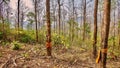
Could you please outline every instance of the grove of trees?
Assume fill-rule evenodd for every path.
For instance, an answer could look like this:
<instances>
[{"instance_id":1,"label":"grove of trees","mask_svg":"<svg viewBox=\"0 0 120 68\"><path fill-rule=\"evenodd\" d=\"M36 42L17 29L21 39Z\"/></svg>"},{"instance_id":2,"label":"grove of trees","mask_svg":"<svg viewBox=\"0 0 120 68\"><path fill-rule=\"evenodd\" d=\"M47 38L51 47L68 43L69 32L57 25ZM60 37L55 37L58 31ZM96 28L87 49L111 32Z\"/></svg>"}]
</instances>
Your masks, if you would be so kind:
<instances>
[{"instance_id":1,"label":"grove of trees","mask_svg":"<svg viewBox=\"0 0 120 68\"><path fill-rule=\"evenodd\" d=\"M13 50L19 50L20 46L17 44L24 44L26 48L28 48L30 44L32 48L29 49L31 49L35 47L33 46L39 44L41 45L39 46L44 45L41 49L41 50L45 48L46 48L46 55L44 56L50 56L48 57L54 58L56 52L60 56L59 52L63 52L61 54L67 53L68 50L73 56L76 56L75 53L79 54L76 49L74 49L73 53L71 48L78 48L78 50L82 49L81 53L83 49L85 52L83 53L88 54L94 65L100 66L100 68L105 68L110 66L109 62L107 67L107 61L112 61L116 60L120 63L119 59L120 55L120 50L119 52L120 46L120 1L118 0L0 0L0 47L4 48L3 45L7 45L11 48L11 43L16 46L13 46ZM80 63L79 62L76 57L73 57L77 60L71 61ZM61 50L57 52L53 51L56 50ZM2 48L1 50L0 55L2 54ZM31 4L27 3L31 1ZM78 68L82 66L78 65ZM13 2L15 3L13 7ZM109 60L112 59L114 60Z\"/></svg>"}]
</instances>

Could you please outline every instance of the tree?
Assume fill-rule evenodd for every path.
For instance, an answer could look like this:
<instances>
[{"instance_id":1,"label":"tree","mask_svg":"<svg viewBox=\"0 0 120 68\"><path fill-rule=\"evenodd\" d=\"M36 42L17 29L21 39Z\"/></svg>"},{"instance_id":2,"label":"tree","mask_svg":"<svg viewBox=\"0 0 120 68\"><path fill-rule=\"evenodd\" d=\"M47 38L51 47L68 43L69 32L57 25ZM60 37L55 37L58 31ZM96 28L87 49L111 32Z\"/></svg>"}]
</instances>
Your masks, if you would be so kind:
<instances>
[{"instance_id":1,"label":"tree","mask_svg":"<svg viewBox=\"0 0 120 68\"><path fill-rule=\"evenodd\" d=\"M107 54L108 40L109 34L110 20L110 12L111 4L111 0L104 0L104 22L101 24L104 24L103 27L102 33L103 32L101 46L101 62L100 63L102 68L106 68L106 62Z\"/></svg>"},{"instance_id":2,"label":"tree","mask_svg":"<svg viewBox=\"0 0 120 68\"><path fill-rule=\"evenodd\" d=\"M54 31L55 33L57 29L56 26L57 22L56 24L57 19L56 16L56 12L57 8L56 10L57 5L56 0L52 0L52 10L53 14L52 12L53 16L54 26Z\"/></svg>"},{"instance_id":3,"label":"tree","mask_svg":"<svg viewBox=\"0 0 120 68\"><path fill-rule=\"evenodd\" d=\"M115 13L116 9L116 1L115 0L111 3L113 3L113 8L111 6L111 9L113 9L113 14L114 14L113 17L114 15L113 26L113 47L112 51L114 51L115 45L115 27L116 21L115 23L116 11Z\"/></svg>"},{"instance_id":4,"label":"tree","mask_svg":"<svg viewBox=\"0 0 120 68\"><path fill-rule=\"evenodd\" d=\"M29 22L27 26L28 30L33 30L32 26L34 21L34 16L36 15L32 12L28 12L27 17Z\"/></svg>"},{"instance_id":5,"label":"tree","mask_svg":"<svg viewBox=\"0 0 120 68\"><path fill-rule=\"evenodd\" d=\"M3 39L5 42L4 30L4 20L3 9L4 9L3 6L4 1L3 0L0 4L0 21L2 22L2 26L3 30L2 28L3 35Z\"/></svg>"},{"instance_id":6,"label":"tree","mask_svg":"<svg viewBox=\"0 0 120 68\"><path fill-rule=\"evenodd\" d=\"M51 29L50 16L50 0L46 0L46 20L47 24L46 22L47 26L47 40L46 41L47 53L48 56L52 56L51 53L52 48L51 45Z\"/></svg>"},{"instance_id":7,"label":"tree","mask_svg":"<svg viewBox=\"0 0 120 68\"><path fill-rule=\"evenodd\" d=\"M35 21L36 33L36 42L38 42L38 27L37 23L38 25L37 20L37 0L35 0L34 9L35 7L34 11L35 9L35 15L34 19L35 17Z\"/></svg>"},{"instance_id":8,"label":"tree","mask_svg":"<svg viewBox=\"0 0 120 68\"><path fill-rule=\"evenodd\" d=\"M6 8L10 7L8 5L10 1L8 0L2 0L0 3L0 20L2 23L2 29L3 37L3 41L6 41L6 37L5 28L5 13L7 13L7 10L4 8L8 7ZM4 11L5 11L5 12L4 13Z\"/></svg>"},{"instance_id":9,"label":"tree","mask_svg":"<svg viewBox=\"0 0 120 68\"><path fill-rule=\"evenodd\" d=\"M120 47L120 4L119 0L117 1L118 3L118 36L119 38L118 43L119 47L118 48Z\"/></svg>"},{"instance_id":10,"label":"tree","mask_svg":"<svg viewBox=\"0 0 120 68\"><path fill-rule=\"evenodd\" d=\"M74 21L75 19L75 14L74 16L75 11L74 0L72 0L72 11L73 9L72 14L73 15L72 20L73 20L72 27L73 28L72 31L73 32L71 38L71 42L73 42L74 38L74 31L75 25L74 27L75 23Z\"/></svg>"},{"instance_id":11,"label":"tree","mask_svg":"<svg viewBox=\"0 0 120 68\"><path fill-rule=\"evenodd\" d=\"M20 16L19 14L20 18L20 24L19 25L21 30L23 30L23 27L26 14L29 9L25 4L24 1L20 1Z\"/></svg>"},{"instance_id":12,"label":"tree","mask_svg":"<svg viewBox=\"0 0 120 68\"><path fill-rule=\"evenodd\" d=\"M61 7L60 0L58 0L58 16L59 28L59 33L60 35L61 23Z\"/></svg>"},{"instance_id":13,"label":"tree","mask_svg":"<svg viewBox=\"0 0 120 68\"><path fill-rule=\"evenodd\" d=\"M20 18L20 0L18 0L18 7L17 5L18 9L18 20L17 24L18 32L19 30L20 20L19 16ZM19 31L18 33L19 35Z\"/></svg>"},{"instance_id":14,"label":"tree","mask_svg":"<svg viewBox=\"0 0 120 68\"><path fill-rule=\"evenodd\" d=\"M97 37L97 16L98 4L98 0L95 0L94 5L94 30L93 41L94 39L93 44L93 57L96 58L97 50L96 49Z\"/></svg>"},{"instance_id":15,"label":"tree","mask_svg":"<svg viewBox=\"0 0 120 68\"><path fill-rule=\"evenodd\" d=\"M83 16L84 14L83 23L83 42L85 39L85 30L86 18L86 0L84 0L84 9Z\"/></svg>"}]
</instances>

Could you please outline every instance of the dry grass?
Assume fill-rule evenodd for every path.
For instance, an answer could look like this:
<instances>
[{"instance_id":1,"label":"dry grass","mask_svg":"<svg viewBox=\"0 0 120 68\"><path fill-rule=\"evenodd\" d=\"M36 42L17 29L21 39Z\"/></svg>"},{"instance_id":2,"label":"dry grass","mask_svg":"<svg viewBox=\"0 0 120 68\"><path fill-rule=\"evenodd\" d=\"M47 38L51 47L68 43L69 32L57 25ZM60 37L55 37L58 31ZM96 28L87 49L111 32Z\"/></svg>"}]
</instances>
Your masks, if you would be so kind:
<instances>
[{"instance_id":1,"label":"dry grass","mask_svg":"<svg viewBox=\"0 0 120 68\"><path fill-rule=\"evenodd\" d=\"M46 56L46 49L44 45L38 45L40 44L34 45L23 44L22 49L20 50L12 50L10 47L10 45L6 46L0 46L0 68L7 68L5 67L10 68L96 68L97 66L91 57L91 52L93 51L85 49L84 49L79 46L73 46L68 49L64 48L61 44L61 48L53 47L52 53L53 57L50 57ZM118 61L108 60L108 62L107 67L110 68L118 68L120 67L120 63L118 58Z\"/></svg>"}]
</instances>

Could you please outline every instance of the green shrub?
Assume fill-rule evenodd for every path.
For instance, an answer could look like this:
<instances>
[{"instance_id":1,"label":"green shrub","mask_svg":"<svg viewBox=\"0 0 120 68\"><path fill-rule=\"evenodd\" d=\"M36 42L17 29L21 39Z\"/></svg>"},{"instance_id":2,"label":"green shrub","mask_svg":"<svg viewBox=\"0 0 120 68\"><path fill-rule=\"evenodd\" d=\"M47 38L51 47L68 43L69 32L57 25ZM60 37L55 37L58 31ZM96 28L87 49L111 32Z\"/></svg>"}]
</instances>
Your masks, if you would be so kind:
<instances>
[{"instance_id":1,"label":"green shrub","mask_svg":"<svg viewBox=\"0 0 120 68\"><path fill-rule=\"evenodd\" d=\"M4 41L1 42L2 46L7 46L11 43L7 42L2 42Z\"/></svg>"},{"instance_id":2,"label":"green shrub","mask_svg":"<svg viewBox=\"0 0 120 68\"><path fill-rule=\"evenodd\" d=\"M7 36L10 36L10 22L9 24L6 20L4 23L4 31L3 28L3 23L0 23L0 40L5 41L7 42L8 40L7 41Z\"/></svg>"},{"instance_id":3,"label":"green shrub","mask_svg":"<svg viewBox=\"0 0 120 68\"><path fill-rule=\"evenodd\" d=\"M62 40L61 36L60 36L55 33L54 35L53 33L52 40L54 45L62 44Z\"/></svg>"},{"instance_id":4,"label":"green shrub","mask_svg":"<svg viewBox=\"0 0 120 68\"><path fill-rule=\"evenodd\" d=\"M29 56L29 54L27 53L23 53L20 55L26 58L30 57Z\"/></svg>"},{"instance_id":5,"label":"green shrub","mask_svg":"<svg viewBox=\"0 0 120 68\"><path fill-rule=\"evenodd\" d=\"M3 38L3 32L0 32L0 40L4 39Z\"/></svg>"},{"instance_id":6,"label":"green shrub","mask_svg":"<svg viewBox=\"0 0 120 68\"><path fill-rule=\"evenodd\" d=\"M17 39L21 42L25 43L29 43L35 41L35 38L32 38L33 34L31 34L26 31L21 31L19 35L19 39Z\"/></svg>"},{"instance_id":7,"label":"green shrub","mask_svg":"<svg viewBox=\"0 0 120 68\"><path fill-rule=\"evenodd\" d=\"M36 41L29 36L25 34L23 34L20 38L20 40L18 41L25 43L31 42L32 41Z\"/></svg>"},{"instance_id":8,"label":"green shrub","mask_svg":"<svg viewBox=\"0 0 120 68\"><path fill-rule=\"evenodd\" d=\"M55 33L52 35L52 41L53 45L62 45L66 47L67 48L71 47L70 46L70 44L69 37L64 35L59 35Z\"/></svg>"},{"instance_id":9,"label":"green shrub","mask_svg":"<svg viewBox=\"0 0 120 68\"><path fill-rule=\"evenodd\" d=\"M41 31L38 35L38 37L39 41L37 41L41 44L44 44L46 41L46 34L42 32Z\"/></svg>"},{"instance_id":10,"label":"green shrub","mask_svg":"<svg viewBox=\"0 0 120 68\"><path fill-rule=\"evenodd\" d=\"M13 41L11 49L12 47L13 50L17 50L21 49L21 47L20 43L17 42L19 41Z\"/></svg>"}]
</instances>

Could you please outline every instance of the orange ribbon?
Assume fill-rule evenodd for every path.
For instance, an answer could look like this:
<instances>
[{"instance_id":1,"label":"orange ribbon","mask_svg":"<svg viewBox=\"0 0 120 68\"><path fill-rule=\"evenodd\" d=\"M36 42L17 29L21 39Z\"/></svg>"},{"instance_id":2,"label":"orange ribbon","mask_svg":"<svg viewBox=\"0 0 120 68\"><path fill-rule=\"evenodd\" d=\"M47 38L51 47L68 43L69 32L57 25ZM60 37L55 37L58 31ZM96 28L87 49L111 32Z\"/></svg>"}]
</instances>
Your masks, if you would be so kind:
<instances>
[{"instance_id":1,"label":"orange ribbon","mask_svg":"<svg viewBox=\"0 0 120 68\"><path fill-rule=\"evenodd\" d=\"M99 49L98 53L98 57L96 59L96 63L100 63L99 62L101 59L101 51Z\"/></svg>"},{"instance_id":2,"label":"orange ribbon","mask_svg":"<svg viewBox=\"0 0 120 68\"><path fill-rule=\"evenodd\" d=\"M107 49L108 51L107 47L106 49L102 49L98 51L98 57L96 59L96 63L100 63L99 62L101 59L101 51L103 53L107 53Z\"/></svg>"},{"instance_id":3,"label":"orange ribbon","mask_svg":"<svg viewBox=\"0 0 120 68\"><path fill-rule=\"evenodd\" d=\"M108 51L107 47L106 49L101 49L102 54L103 53L107 53L107 49Z\"/></svg>"},{"instance_id":4,"label":"orange ribbon","mask_svg":"<svg viewBox=\"0 0 120 68\"><path fill-rule=\"evenodd\" d=\"M51 42L46 42L46 46L47 48L51 48Z\"/></svg>"}]
</instances>

